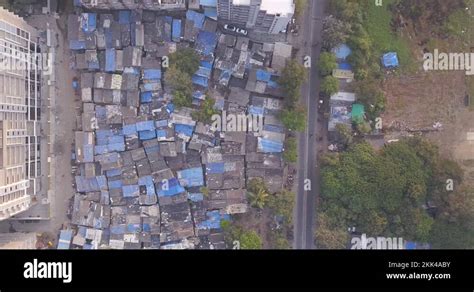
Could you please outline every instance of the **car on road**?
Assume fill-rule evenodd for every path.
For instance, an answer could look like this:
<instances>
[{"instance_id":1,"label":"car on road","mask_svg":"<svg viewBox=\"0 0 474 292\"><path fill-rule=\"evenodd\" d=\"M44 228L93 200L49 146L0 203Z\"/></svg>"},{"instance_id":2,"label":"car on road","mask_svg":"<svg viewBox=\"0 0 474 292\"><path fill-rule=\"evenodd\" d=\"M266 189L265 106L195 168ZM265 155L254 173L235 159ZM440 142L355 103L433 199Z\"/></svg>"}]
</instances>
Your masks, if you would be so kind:
<instances>
[{"instance_id":1,"label":"car on road","mask_svg":"<svg viewBox=\"0 0 474 292\"><path fill-rule=\"evenodd\" d=\"M224 29L228 31L240 34L247 36L248 35L248 31L245 29L236 27L236 26L230 24L226 24L225 26L224 24Z\"/></svg>"}]
</instances>

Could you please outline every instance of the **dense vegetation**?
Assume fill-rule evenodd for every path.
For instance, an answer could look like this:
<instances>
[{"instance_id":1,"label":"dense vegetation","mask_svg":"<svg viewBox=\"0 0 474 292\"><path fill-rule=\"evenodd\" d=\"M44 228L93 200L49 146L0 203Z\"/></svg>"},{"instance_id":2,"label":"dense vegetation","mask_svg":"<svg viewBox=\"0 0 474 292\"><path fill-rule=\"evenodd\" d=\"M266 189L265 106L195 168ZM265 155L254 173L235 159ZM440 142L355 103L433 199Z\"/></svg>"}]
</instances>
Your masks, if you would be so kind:
<instances>
[{"instance_id":1,"label":"dense vegetation","mask_svg":"<svg viewBox=\"0 0 474 292\"><path fill-rule=\"evenodd\" d=\"M188 48L183 48L170 55L170 67L166 70L165 77L165 84L170 87L174 97L173 102L178 107L188 107L192 105L192 98L193 88L191 76L198 70L200 59L196 52L192 49Z\"/></svg>"},{"instance_id":2,"label":"dense vegetation","mask_svg":"<svg viewBox=\"0 0 474 292\"><path fill-rule=\"evenodd\" d=\"M306 124L306 115L307 117L306 109L299 107L299 101L301 94L301 86L307 81L307 70L296 60L293 59L288 61L286 67L283 69L281 77L279 79L279 83L283 90L286 96L286 107L280 116L281 121L286 128L291 131L304 131Z\"/></svg>"},{"instance_id":3,"label":"dense vegetation","mask_svg":"<svg viewBox=\"0 0 474 292\"><path fill-rule=\"evenodd\" d=\"M456 163L442 159L434 145L420 138L413 138L390 144L378 153L367 143L359 143L349 146L349 151L339 154L331 154L323 157L322 176L322 204L319 216L320 222L315 241L323 248L339 248L346 245L348 227L356 227L357 231L373 236L402 237L408 240L431 243L434 247L447 248L474 247L474 194L472 190L460 189L463 176L462 171ZM453 179L454 191L446 190L447 179ZM446 240L449 235L463 234L463 236Z\"/></svg>"}]
</instances>

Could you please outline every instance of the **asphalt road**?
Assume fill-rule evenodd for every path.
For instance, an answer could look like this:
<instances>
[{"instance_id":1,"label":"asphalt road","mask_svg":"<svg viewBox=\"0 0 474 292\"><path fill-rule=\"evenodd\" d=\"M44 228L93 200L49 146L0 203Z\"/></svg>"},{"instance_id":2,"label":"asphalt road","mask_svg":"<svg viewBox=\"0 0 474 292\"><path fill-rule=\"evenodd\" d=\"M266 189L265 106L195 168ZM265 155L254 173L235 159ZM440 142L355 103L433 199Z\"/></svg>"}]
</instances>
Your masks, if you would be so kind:
<instances>
[{"instance_id":1,"label":"asphalt road","mask_svg":"<svg viewBox=\"0 0 474 292\"><path fill-rule=\"evenodd\" d=\"M304 39L308 40L304 47L305 55L311 56L312 64L309 74L309 82L302 86L301 104L307 109L308 113L307 128L305 132L298 135L299 142L298 173L298 187L295 212L294 241L294 249L314 249L314 227L316 203L317 196L319 195L320 183L319 171L317 158L318 144L318 136L322 134L323 124L319 122L318 104L320 83L318 71L318 63L321 47L322 22L326 0L314 0L308 2L309 8L302 23ZM311 190L305 191L305 182L308 178L311 183Z\"/></svg>"}]
</instances>

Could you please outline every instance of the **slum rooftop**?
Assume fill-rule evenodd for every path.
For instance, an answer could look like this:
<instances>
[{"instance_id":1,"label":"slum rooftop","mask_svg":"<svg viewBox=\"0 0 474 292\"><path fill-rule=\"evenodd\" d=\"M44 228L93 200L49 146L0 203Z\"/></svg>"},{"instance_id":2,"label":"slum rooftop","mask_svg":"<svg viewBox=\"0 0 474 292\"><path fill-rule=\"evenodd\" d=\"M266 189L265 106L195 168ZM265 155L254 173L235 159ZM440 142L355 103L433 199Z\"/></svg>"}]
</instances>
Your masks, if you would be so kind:
<instances>
[{"instance_id":1,"label":"slum rooftop","mask_svg":"<svg viewBox=\"0 0 474 292\"><path fill-rule=\"evenodd\" d=\"M80 77L81 88L82 114L77 120L74 160L78 167L75 179L76 194L73 205L72 223L77 227L72 238L72 247L87 249L107 248L120 249L153 248L169 249L196 248L226 248L220 228L222 220L231 220L231 215L247 212L246 185L252 178L263 178L272 193L283 188L284 166L282 159L285 131L277 117L282 107L282 94L277 81L282 67L282 60L290 51L286 45L255 43L246 38L221 34L217 29L217 23L203 14L192 10L184 11L181 16L164 16L148 10L121 10L102 12L81 12L69 16L68 25L69 45L74 54L74 67ZM192 76L194 90L192 108L178 108L173 104L173 96L164 82L165 71L161 64L162 57L184 47L193 47L201 58L199 70ZM258 132L216 132L210 125L194 120L190 114L197 109L206 96L215 99L216 109L230 113L264 116L264 127ZM271 68L273 59L276 65Z\"/></svg>"}]
</instances>

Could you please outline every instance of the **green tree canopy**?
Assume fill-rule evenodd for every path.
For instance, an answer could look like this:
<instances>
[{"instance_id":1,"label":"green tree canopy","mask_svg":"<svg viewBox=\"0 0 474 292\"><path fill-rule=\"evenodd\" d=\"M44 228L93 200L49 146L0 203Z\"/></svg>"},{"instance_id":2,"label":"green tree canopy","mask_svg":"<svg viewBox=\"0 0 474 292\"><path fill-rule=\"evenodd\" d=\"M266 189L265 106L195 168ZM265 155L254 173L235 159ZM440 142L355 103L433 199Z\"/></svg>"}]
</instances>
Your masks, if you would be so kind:
<instances>
[{"instance_id":1,"label":"green tree canopy","mask_svg":"<svg viewBox=\"0 0 474 292\"><path fill-rule=\"evenodd\" d=\"M285 147L283 155L284 160L287 162L292 163L296 163L297 161L298 155L297 142L295 138L287 138L285 142Z\"/></svg>"},{"instance_id":2,"label":"green tree canopy","mask_svg":"<svg viewBox=\"0 0 474 292\"><path fill-rule=\"evenodd\" d=\"M199 110L193 113L192 114L193 118L196 120L209 124L212 120L212 116L219 113L214 107L216 101L212 98L208 98L208 96L202 103Z\"/></svg>"},{"instance_id":3,"label":"green tree canopy","mask_svg":"<svg viewBox=\"0 0 474 292\"><path fill-rule=\"evenodd\" d=\"M171 88L176 106L181 107L186 106L190 106L192 103L192 93L193 89L191 77L187 74L184 73L174 66L172 66L165 72L165 84Z\"/></svg>"},{"instance_id":4,"label":"green tree canopy","mask_svg":"<svg viewBox=\"0 0 474 292\"><path fill-rule=\"evenodd\" d=\"M287 225L291 225L292 223L294 203L295 201L295 195L293 192L283 189L283 190L274 195L270 196L268 203L268 206L276 215L283 216L284 220Z\"/></svg>"},{"instance_id":5,"label":"green tree canopy","mask_svg":"<svg viewBox=\"0 0 474 292\"><path fill-rule=\"evenodd\" d=\"M175 67L182 72L188 74L190 77L198 71L200 63L200 59L198 54L196 53L194 49L190 48L181 48L175 52L170 55L170 67Z\"/></svg>"},{"instance_id":6,"label":"green tree canopy","mask_svg":"<svg viewBox=\"0 0 474 292\"><path fill-rule=\"evenodd\" d=\"M249 204L253 207L260 209L263 209L268 201L270 195L268 190L263 180L259 178L254 178L249 182L247 196L249 200Z\"/></svg>"},{"instance_id":7,"label":"green tree canopy","mask_svg":"<svg viewBox=\"0 0 474 292\"><path fill-rule=\"evenodd\" d=\"M288 98L287 103L292 107L296 105L299 99L301 90L301 86L307 79L307 70L299 62L292 58L286 65L282 72L279 82L286 94Z\"/></svg>"},{"instance_id":8,"label":"green tree canopy","mask_svg":"<svg viewBox=\"0 0 474 292\"><path fill-rule=\"evenodd\" d=\"M321 85L321 91L328 96L330 96L338 92L339 90L339 80L336 78L332 76L327 76L322 80Z\"/></svg>"},{"instance_id":9,"label":"green tree canopy","mask_svg":"<svg viewBox=\"0 0 474 292\"><path fill-rule=\"evenodd\" d=\"M240 245L241 249L244 249L257 250L262 248L262 240L258 234L255 231L252 230L248 231L243 231L241 235L240 236Z\"/></svg>"},{"instance_id":10,"label":"green tree canopy","mask_svg":"<svg viewBox=\"0 0 474 292\"><path fill-rule=\"evenodd\" d=\"M331 75L333 70L337 68L337 62L335 54L327 52L323 52L320 56L319 69L321 75L324 76Z\"/></svg>"},{"instance_id":11,"label":"green tree canopy","mask_svg":"<svg viewBox=\"0 0 474 292\"><path fill-rule=\"evenodd\" d=\"M305 108L299 106L295 108L289 108L282 110L279 116L281 121L286 128L291 131L296 131L301 132L305 130L307 121L307 113Z\"/></svg>"},{"instance_id":12,"label":"green tree canopy","mask_svg":"<svg viewBox=\"0 0 474 292\"><path fill-rule=\"evenodd\" d=\"M472 197L464 195L449 198L446 194L439 195L437 206L440 214L434 217L432 213L428 213L423 206L430 200L431 194L445 190L445 185L439 185L438 170L442 163L436 150L428 141L418 138L411 138L387 145L381 152L377 152L367 143L352 144L346 152L323 159L321 175L322 179L321 191L322 197L321 209L333 221L339 224L330 228L356 226L358 231L376 236L400 236L410 240L425 242L432 241L433 228L447 225L440 225L436 220L443 220L447 222L455 222L458 215L461 219L456 222L464 221L471 215L463 215L470 207L464 209L459 206L468 205ZM449 172L455 173L458 171L454 165Z\"/></svg>"}]
</instances>

